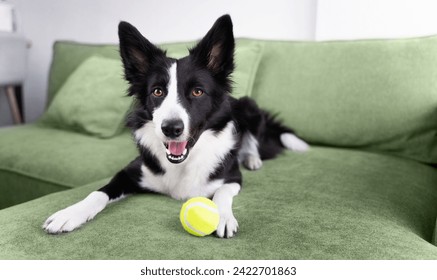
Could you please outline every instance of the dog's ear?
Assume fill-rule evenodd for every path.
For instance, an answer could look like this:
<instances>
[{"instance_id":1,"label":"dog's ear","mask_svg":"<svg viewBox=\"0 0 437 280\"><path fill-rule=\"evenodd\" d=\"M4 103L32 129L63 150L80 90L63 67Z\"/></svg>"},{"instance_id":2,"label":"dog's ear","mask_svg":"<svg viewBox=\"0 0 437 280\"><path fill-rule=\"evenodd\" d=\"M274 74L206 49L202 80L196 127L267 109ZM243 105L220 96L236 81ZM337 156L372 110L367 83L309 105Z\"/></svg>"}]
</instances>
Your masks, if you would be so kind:
<instances>
[{"instance_id":1,"label":"dog's ear","mask_svg":"<svg viewBox=\"0 0 437 280\"><path fill-rule=\"evenodd\" d=\"M123 21L119 23L118 31L120 46L120 53L124 67L126 80L131 83L135 81L135 79L146 74L153 62L160 57L165 57L165 52L160 49L151 43L131 24Z\"/></svg>"},{"instance_id":2,"label":"dog's ear","mask_svg":"<svg viewBox=\"0 0 437 280\"><path fill-rule=\"evenodd\" d=\"M224 15L216 20L213 26L198 44L190 50L190 54L196 62L206 67L214 74L224 74L224 76L228 76L234 69L234 53L235 43L233 33L233 27L231 17L228 15Z\"/></svg>"}]
</instances>

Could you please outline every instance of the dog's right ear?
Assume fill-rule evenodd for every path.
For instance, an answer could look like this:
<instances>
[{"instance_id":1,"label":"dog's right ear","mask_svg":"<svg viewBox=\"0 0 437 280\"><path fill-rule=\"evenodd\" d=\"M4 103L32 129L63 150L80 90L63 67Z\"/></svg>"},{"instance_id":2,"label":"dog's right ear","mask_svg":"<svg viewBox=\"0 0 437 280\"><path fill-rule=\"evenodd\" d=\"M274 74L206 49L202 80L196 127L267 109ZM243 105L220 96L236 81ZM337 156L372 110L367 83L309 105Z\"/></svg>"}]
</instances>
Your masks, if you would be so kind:
<instances>
[{"instance_id":1,"label":"dog's right ear","mask_svg":"<svg viewBox=\"0 0 437 280\"><path fill-rule=\"evenodd\" d=\"M151 43L131 24L123 21L119 23L118 31L120 46L120 53L124 67L126 80L132 83L138 78L145 75L154 61L159 57L165 57L165 52L160 49Z\"/></svg>"}]
</instances>

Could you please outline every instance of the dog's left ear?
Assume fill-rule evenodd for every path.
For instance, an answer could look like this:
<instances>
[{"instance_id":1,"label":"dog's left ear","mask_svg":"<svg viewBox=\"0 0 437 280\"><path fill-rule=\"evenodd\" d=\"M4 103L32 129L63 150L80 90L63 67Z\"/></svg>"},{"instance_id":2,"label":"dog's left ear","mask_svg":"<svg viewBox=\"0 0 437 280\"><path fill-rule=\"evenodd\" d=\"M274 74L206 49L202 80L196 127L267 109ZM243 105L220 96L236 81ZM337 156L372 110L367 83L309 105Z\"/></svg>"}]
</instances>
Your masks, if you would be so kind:
<instances>
[{"instance_id":1,"label":"dog's left ear","mask_svg":"<svg viewBox=\"0 0 437 280\"><path fill-rule=\"evenodd\" d=\"M227 77L234 69L234 53L235 43L233 33L233 27L231 17L228 15L224 15L216 20L213 26L200 42L192 49L191 48L190 53L194 58L195 62L207 67L214 75L222 74Z\"/></svg>"}]
</instances>

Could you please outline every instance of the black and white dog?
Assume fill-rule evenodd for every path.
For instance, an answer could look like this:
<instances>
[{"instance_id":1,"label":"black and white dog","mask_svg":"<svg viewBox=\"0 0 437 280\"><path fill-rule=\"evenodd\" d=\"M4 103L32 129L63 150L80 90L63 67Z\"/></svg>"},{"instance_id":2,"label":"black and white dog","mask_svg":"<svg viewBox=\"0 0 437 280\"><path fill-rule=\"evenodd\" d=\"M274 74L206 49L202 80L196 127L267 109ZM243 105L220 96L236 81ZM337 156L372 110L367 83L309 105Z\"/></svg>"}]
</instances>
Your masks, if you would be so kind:
<instances>
[{"instance_id":1,"label":"black and white dog","mask_svg":"<svg viewBox=\"0 0 437 280\"><path fill-rule=\"evenodd\" d=\"M218 205L220 220L216 235L229 238L235 235L239 225L232 212L233 197L239 193L242 183L239 163L252 170L259 169L263 160L273 158L285 148L297 151L304 151L308 149L308 145L293 134L293 131L277 121L268 113L259 109L255 102L248 98L236 100L229 95L232 87L230 76L234 68L234 41L231 17L226 15L219 18L207 34L194 48L190 49L188 56L178 60L167 57L165 52L145 39L135 27L125 22L119 23L120 54L124 65L125 77L130 84L129 95L136 97L136 108L129 118L128 124L132 129L140 155L122 170L118 172L108 184L97 191L92 192L83 200L52 215L45 221L43 228L49 233L71 232L96 216L110 202L129 194L149 192L162 193L179 200L184 200L198 196L211 198Z\"/></svg>"}]
</instances>

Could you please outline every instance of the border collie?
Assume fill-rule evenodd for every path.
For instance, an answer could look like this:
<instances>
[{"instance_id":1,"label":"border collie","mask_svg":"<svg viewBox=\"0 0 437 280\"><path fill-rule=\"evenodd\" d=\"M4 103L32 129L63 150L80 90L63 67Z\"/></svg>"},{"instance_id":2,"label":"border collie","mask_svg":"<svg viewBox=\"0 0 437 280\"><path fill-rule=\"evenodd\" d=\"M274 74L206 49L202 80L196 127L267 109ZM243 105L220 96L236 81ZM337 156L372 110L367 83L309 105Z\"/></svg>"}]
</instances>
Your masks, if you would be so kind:
<instances>
[{"instance_id":1,"label":"border collie","mask_svg":"<svg viewBox=\"0 0 437 280\"><path fill-rule=\"evenodd\" d=\"M128 118L128 124L131 128L139 151L139 156L115 175L108 184L90 194L83 200L55 213L47 219L43 225L45 231L53 234L72 231L92 219L106 207L108 203L130 194L149 192L164 194L180 201L199 196L210 198L217 204L221 220L215 234L219 237L231 238L237 232L238 224L233 214L232 207L233 197L239 193L242 183L242 178L239 168L240 163L250 170L260 169L263 160L273 158L285 148L296 151L306 151L309 145L293 134L293 130L283 125L268 113L258 108L255 102L248 98L236 99L230 96L232 84L230 75L234 69L234 49L235 45L230 15L224 15L218 19L206 35L196 46L189 50L189 55L181 59L174 59L166 56L166 52L149 42L135 27L125 22L119 23L120 52L124 67L125 77L130 85L128 95L136 97L135 108Z\"/></svg>"}]
</instances>

